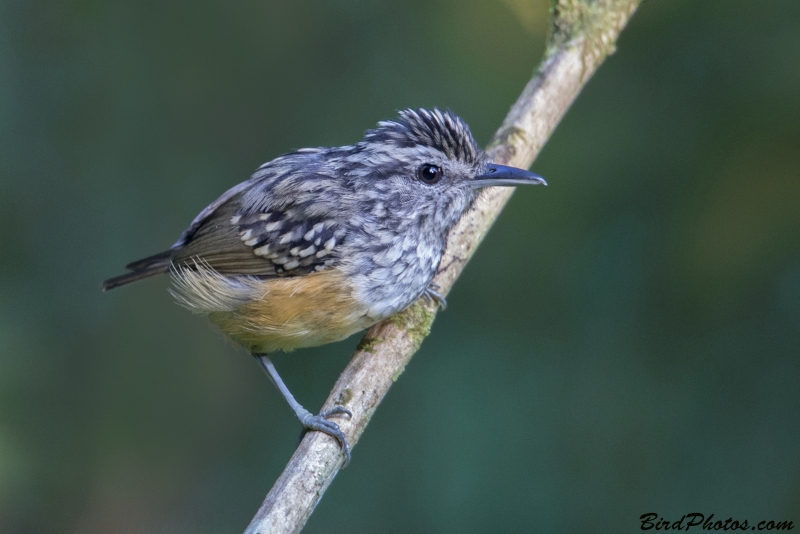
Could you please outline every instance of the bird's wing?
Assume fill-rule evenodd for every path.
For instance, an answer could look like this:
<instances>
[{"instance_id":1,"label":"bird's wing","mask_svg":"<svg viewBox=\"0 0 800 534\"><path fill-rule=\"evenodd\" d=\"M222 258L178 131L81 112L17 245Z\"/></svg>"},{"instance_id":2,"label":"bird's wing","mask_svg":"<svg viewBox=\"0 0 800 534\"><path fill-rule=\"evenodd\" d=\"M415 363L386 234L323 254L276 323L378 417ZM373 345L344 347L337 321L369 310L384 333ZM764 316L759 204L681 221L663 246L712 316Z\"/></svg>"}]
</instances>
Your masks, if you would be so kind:
<instances>
[{"instance_id":1,"label":"bird's wing","mask_svg":"<svg viewBox=\"0 0 800 534\"><path fill-rule=\"evenodd\" d=\"M198 265L205 265L223 274L242 274L264 276L294 276L324 269L336 263L339 258L339 250L346 236L346 230L333 213L329 215L317 209L310 210L304 202L276 203L256 209L242 207L242 194L234 194L205 217L194 229L172 258L172 264L193 268Z\"/></svg>"},{"instance_id":2,"label":"bird's wing","mask_svg":"<svg viewBox=\"0 0 800 534\"><path fill-rule=\"evenodd\" d=\"M345 183L320 170L325 162L322 149L303 149L279 157L265 164L248 180L231 188L199 214L172 247L172 264L191 268L203 264L223 274L242 274L264 276L293 276L324 269L339 260L339 249L347 233L342 224L342 206L334 201L338 196L325 193L332 189L341 190Z\"/></svg>"},{"instance_id":3,"label":"bird's wing","mask_svg":"<svg viewBox=\"0 0 800 534\"><path fill-rule=\"evenodd\" d=\"M185 245L203 223L205 223L214 213L220 207L235 197L241 196L246 190L252 186L254 179L251 179L238 184L225 192L217 199L201 211L194 219L186 230L184 230L178 240L172 245L171 250L179 249Z\"/></svg>"},{"instance_id":4,"label":"bird's wing","mask_svg":"<svg viewBox=\"0 0 800 534\"><path fill-rule=\"evenodd\" d=\"M169 250L131 263L127 267L131 272L106 280L103 284L104 291L144 278L167 272L173 266L193 269L203 265L225 274L241 274L263 276L293 276L324 269L336 263L340 257L340 248L346 237L341 195L324 193L330 190L341 191L347 184L317 170L325 163L324 149L304 149L279 157L261 166L250 179L231 188L200 212Z\"/></svg>"}]
</instances>

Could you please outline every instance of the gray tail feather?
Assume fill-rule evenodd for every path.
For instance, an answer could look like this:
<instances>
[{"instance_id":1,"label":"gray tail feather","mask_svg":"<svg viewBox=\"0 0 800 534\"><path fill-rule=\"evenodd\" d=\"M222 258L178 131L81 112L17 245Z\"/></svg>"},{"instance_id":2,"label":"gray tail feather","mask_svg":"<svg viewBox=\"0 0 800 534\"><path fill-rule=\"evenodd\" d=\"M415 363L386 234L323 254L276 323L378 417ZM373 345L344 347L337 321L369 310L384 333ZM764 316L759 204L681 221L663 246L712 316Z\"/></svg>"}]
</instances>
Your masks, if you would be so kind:
<instances>
[{"instance_id":1,"label":"gray tail feather","mask_svg":"<svg viewBox=\"0 0 800 534\"><path fill-rule=\"evenodd\" d=\"M171 249L166 251L138 260L126 265L126 269L134 271L154 265L165 260L169 261L175 252Z\"/></svg>"},{"instance_id":2,"label":"gray tail feather","mask_svg":"<svg viewBox=\"0 0 800 534\"><path fill-rule=\"evenodd\" d=\"M125 267L133 271L105 280L102 284L103 292L139 280L167 272L171 265L172 251L170 250L133 262Z\"/></svg>"}]
</instances>

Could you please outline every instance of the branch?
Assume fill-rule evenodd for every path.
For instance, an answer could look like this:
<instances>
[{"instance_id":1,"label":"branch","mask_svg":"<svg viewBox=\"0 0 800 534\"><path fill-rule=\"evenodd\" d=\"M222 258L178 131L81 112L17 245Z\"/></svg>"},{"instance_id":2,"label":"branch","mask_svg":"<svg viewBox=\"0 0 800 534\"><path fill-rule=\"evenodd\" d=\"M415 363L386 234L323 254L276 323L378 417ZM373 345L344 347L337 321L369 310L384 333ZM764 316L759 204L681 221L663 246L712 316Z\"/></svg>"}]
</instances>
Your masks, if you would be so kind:
<instances>
[{"instance_id":1,"label":"branch","mask_svg":"<svg viewBox=\"0 0 800 534\"><path fill-rule=\"evenodd\" d=\"M553 0L547 48L543 60L495 135L488 148L489 154L496 163L528 168L585 84L607 56L612 53L619 34L641 0ZM353 414L352 420L336 419L351 446L355 446L378 405L402 372L429 332L436 313L436 305L421 299L406 310L372 327L363 338L352 359L339 378L322 409L327 410L337 405L346 406ZM291 533L300 531L343 463L340 447L334 439L319 432L309 432L305 436L244 534ZM435 280L442 294L447 293L513 192L512 188L488 188L449 234L448 245Z\"/></svg>"}]
</instances>

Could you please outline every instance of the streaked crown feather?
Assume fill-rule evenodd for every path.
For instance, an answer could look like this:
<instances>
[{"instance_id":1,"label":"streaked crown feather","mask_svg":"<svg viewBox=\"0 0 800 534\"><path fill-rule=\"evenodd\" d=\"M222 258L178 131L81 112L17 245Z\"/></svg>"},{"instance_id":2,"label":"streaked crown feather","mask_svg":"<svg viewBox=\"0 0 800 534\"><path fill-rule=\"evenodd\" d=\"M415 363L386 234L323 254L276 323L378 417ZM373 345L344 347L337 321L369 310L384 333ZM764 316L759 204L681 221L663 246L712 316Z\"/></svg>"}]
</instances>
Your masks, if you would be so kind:
<instances>
[{"instance_id":1,"label":"streaked crown feather","mask_svg":"<svg viewBox=\"0 0 800 534\"><path fill-rule=\"evenodd\" d=\"M474 163L478 160L481 150L472 135L468 125L459 117L448 110L443 111L436 108L432 110L420 109L416 110L406 109L399 112L399 120L380 121L377 128L366 131L364 142L378 142L394 144L400 147L426 146L441 151L449 158L462 161L466 163Z\"/></svg>"}]
</instances>

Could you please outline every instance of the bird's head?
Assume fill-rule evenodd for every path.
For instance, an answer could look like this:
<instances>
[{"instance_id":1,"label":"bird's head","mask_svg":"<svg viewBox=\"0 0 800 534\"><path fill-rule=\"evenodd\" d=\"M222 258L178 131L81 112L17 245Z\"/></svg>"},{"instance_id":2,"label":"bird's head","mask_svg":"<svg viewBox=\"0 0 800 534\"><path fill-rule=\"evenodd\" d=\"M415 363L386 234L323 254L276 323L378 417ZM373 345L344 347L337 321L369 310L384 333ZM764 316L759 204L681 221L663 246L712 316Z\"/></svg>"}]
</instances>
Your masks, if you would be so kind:
<instances>
[{"instance_id":1,"label":"bird's head","mask_svg":"<svg viewBox=\"0 0 800 534\"><path fill-rule=\"evenodd\" d=\"M475 141L467 124L452 112L438 110L408 110L400 111L399 119L379 122L377 128L367 131L363 140L354 146L346 158L345 172L350 176L364 201L363 208L374 213L376 217L386 216L392 219L414 220L447 232L469 207L480 189L491 186L508 186L546 184L541 176L524 170L493 163Z\"/></svg>"}]
</instances>

